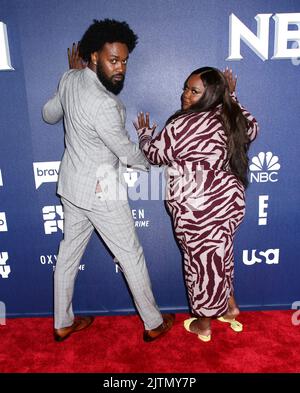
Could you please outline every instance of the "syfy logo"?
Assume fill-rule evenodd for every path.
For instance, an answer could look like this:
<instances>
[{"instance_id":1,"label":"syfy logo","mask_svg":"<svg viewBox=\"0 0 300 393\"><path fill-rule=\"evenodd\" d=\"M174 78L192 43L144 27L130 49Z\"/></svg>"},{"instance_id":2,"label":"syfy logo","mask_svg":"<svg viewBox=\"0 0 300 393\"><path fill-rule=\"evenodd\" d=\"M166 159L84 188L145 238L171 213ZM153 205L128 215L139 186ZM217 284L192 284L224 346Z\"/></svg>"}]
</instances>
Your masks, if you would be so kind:
<instances>
[{"instance_id":1,"label":"syfy logo","mask_svg":"<svg viewBox=\"0 0 300 393\"><path fill-rule=\"evenodd\" d=\"M253 265L256 263L260 263L264 262L269 265L274 264L279 264L279 254L280 250L278 249L267 249L269 250L257 252L260 257L259 258L256 254L256 250L252 250L251 252L251 256L249 259L249 251L247 250L243 250L243 263L248 266Z\"/></svg>"},{"instance_id":2,"label":"syfy logo","mask_svg":"<svg viewBox=\"0 0 300 393\"><path fill-rule=\"evenodd\" d=\"M8 259L8 252L0 252L0 276L5 279L6 277L7 279L10 273L11 273L11 269L9 265L6 265L6 263Z\"/></svg>"},{"instance_id":3,"label":"syfy logo","mask_svg":"<svg viewBox=\"0 0 300 393\"><path fill-rule=\"evenodd\" d=\"M0 171L0 186L3 186L3 182L1 168Z\"/></svg>"},{"instance_id":4,"label":"syfy logo","mask_svg":"<svg viewBox=\"0 0 300 393\"><path fill-rule=\"evenodd\" d=\"M281 167L278 161L279 161L278 156L274 156L272 152L263 153L265 152L261 152L257 156L252 157L252 162L249 168L251 172L250 177L250 182L255 181L259 183L264 183L269 181L272 182L278 182L278 171Z\"/></svg>"},{"instance_id":5,"label":"syfy logo","mask_svg":"<svg viewBox=\"0 0 300 393\"><path fill-rule=\"evenodd\" d=\"M4 232L8 231L6 217L5 212L0 212L0 232Z\"/></svg>"},{"instance_id":6,"label":"syfy logo","mask_svg":"<svg viewBox=\"0 0 300 393\"><path fill-rule=\"evenodd\" d=\"M59 228L63 233L63 217L64 219L63 209L61 205L57 205L55 206L44 206L42 210L43 213L44 227L45 234L51 234L58 231Z\"/></svg>"},{"instance_id":7,"label":"syfy logo","mask_svg":"<svg viewBox=\"0 0 300 393\"><path fill-rule=\"evenodd\" d=\"M232 13L229 17L229 57L225 60L239 60L243 59L240 52L240 44L241 40L250 48L254 51L256 55L264 61L268 59L269 39L269 21L272 14L258 14L254 17L257 22L257 36L250 30ZM279 13L272 16L275 23L274 48L274 53L271 59L295 59L300 57L300 13ZM292 25L296 26L298 28L293 30L288 28ZM288 45L292 42L292 45Z\"/></svg>"},{"instance_id":8,"label":"syfy logo","mask_svg":"<svg viewBox=\"0 0 300 393\"><path fill-rule=\"evenodd\" d=\"M51 182L57 182L60 163L60 161L56 161L54 162L39 162L33 163L33 167L35 182L36 189L38 189L39 188L41 184Z\"/></svg>"},{"instance_id":9,"label":"syfy logo","mask_svg":"<svg viewBox=\"0 0 300 393\"><path fill-rule=\"evenodd\" d=\"M7 32L6 24L2 22L0 22L0 71L3 70L14 70L14 69L11 64L9 46Z\"/></svg>"}]
</instances>

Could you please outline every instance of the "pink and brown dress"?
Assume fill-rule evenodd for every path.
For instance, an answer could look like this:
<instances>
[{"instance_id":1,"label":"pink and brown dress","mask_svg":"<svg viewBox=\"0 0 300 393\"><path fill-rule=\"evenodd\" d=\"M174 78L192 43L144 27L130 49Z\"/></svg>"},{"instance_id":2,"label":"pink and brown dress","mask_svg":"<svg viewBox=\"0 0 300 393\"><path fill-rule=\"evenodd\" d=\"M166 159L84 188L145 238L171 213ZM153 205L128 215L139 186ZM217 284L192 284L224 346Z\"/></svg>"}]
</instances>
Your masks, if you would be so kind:
<instances>
[{"instance_id":1,"label":"pink and brown dress","mask_svg":"<svg viewBox=\"0 0 300 393\"><path fill-rule=\"evenodd\" d=\"M140 146L150 162L156 165L167 165L167 182L166 203L172 217L176 237L184 256L184 271L191 309L195 316L206 317L215 317L226 313L228 306L228 297L233 294L233 278L234 272L233 249L233 240L237 228L242 221L245 213L245 199L244 188L240 181L232 174L228 163L227 138L220 117L221 104L214 109L208 112L184 114L171 121L154 139L150 128L139 129ZM246 109L241 106L243 112L249 123L248 134L251 142L255 139L258 129L257 121Z\"/></svg>"}]
</instances>

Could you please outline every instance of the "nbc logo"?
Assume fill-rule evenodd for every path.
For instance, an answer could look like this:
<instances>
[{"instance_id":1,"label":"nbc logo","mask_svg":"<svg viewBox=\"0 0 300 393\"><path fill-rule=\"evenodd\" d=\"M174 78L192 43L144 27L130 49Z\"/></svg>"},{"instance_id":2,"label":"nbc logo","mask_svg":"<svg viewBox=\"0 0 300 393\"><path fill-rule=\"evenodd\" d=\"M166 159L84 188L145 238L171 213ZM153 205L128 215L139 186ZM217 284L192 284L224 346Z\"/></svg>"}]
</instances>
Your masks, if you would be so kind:
<instances>
[{"instance_id":1,"label":"nbc logo","mask_svg":"<svg viewBox=\"0 0 300 393\"><path fill-rule=\"evenodd\" d=\"M265 152L261 152L257 156L252 157L252 162L249 167L251 172L250 177L250 182L254 182L263 183L270 181L271 182L278 182L278 170L280 169L279 158L271 152L263 153Z\"/></svg>"}]
</instances>

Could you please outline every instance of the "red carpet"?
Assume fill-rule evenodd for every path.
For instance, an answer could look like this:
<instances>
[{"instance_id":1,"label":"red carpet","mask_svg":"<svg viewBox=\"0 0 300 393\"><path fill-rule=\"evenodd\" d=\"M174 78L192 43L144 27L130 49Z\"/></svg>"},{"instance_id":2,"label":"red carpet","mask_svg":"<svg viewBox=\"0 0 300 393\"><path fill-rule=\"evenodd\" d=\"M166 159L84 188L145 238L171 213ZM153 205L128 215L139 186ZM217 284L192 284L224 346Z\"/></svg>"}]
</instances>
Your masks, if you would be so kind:
<instances>
[{"instance_id":1,"label":"red carpet","mask_svg":"<svg viewBox=\"0 0 300 393\"><path fill-rule=\"evenodd\" d=\"M236 333L230 329L229 325L214 320L212 325L213 333L211 342L205 343L200 341L196 335L186 332L183 327L183 320L189 315L177 313L174 327L165 337L151 343L144 343L142 339L142 324L137 316L124 316L96 317L95 322L88 330L76 333L63 343L57 343L52 340L52 318L24 318L8 319L5 326L0 326L1 339L0 344L0 373L59 373L168 373L295 373L300 372L300 325L294 326L291 321L292 311L257 311L253 312L242 312L239 319L244 325L244 332Z\"/></svg>"}]
</instances>

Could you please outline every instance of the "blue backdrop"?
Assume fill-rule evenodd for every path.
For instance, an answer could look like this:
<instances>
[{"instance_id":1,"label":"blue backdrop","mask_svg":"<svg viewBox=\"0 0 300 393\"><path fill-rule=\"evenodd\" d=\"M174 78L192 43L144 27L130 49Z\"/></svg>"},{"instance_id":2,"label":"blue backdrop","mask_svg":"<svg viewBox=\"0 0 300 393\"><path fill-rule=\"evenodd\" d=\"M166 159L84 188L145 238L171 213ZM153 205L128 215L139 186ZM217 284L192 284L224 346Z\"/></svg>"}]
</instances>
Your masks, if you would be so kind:
<instances>
[{"instance_id":1,"label":"blue backdrop","mask_svg":"<svg viewBox=\"0 0 300 393\"><path fill-rule=\"evenodd\" d=\"M152 119L162 126L169 115L178 109L184 80L191 71L201 66L231 67L238 76L237 92L239 100L260 122L260 134L250 150L250 186L247 192L247 208L246 217L237 234L235 245L235 279L236 297L242 309L266 309L289 308L293 302L300 299L299 282L300 271L299 222L299 186L298 153L299 148L300 56L300 1L253 0L249 1L155 0L0 0L0 65L4 63L9 52L13 70L0 70L0 299L4 303L8 316L49 315L53 309L53 273L59 242L62 238L63 216L59 200L55 194L57 171L64 147L62 122L52 127L42 121L41 107L54 92L60 77L67 68L67 48L80 38L93 19L111 18L126 20L139 37L139 44L130 57L125 88L120 96L127 108L127 126L132 139L137 140L132 124L138 110L150 111ZM144 249L156 299L163 310L186 311L188 306L183 280L181 256L173 236L170 219L165 210L162 196L163 176L160 169L153 168L151 175L128 172L127 179L131 206L139 237ZM95 234L91 240L81 263L75 291L74 308L76 312L103 314L135 312L121 273L117 271L112 257ZM286 58L280 58L276 50L286 42ZM242 59L226 59L233 56L239 44ZM268 51L264 62L258 39ZM5 35L3 25L7 27L8 47L3 46ZM259 14L270 15L255 18Z\"/></svg>"}]
</instances>

